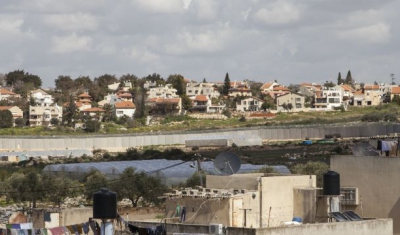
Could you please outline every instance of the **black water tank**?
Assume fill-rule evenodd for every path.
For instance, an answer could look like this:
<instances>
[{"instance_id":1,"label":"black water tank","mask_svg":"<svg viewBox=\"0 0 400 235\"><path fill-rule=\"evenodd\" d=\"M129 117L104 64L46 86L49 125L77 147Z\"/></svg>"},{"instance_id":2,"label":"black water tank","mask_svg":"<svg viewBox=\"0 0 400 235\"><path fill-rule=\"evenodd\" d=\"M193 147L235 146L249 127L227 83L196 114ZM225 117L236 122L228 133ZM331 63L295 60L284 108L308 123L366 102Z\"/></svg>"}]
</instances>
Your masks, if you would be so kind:
<instances>
[{"instance_id":1,"label":"black water tank","mask_svg":"<svg viewBox=\"0 0 400 235\"><path fill-rule=\"evenodd\" d=\"M115 219L117 216L117 195L116 193L105 188L102 188L102 189L94 193L93 194L93 218L98 219Z\"/></svg>"},{"instance_id":2,"label":"black water tank","mask_svg":"<svg viewBox=\"0 0 400 235\"><path fill-rule=\"evenodd\" d=\"M331 171L327 171L323 176L323 194L326 195L340 195L340 174L336 173L338 172Z\"/></svg>"}]
</instances>

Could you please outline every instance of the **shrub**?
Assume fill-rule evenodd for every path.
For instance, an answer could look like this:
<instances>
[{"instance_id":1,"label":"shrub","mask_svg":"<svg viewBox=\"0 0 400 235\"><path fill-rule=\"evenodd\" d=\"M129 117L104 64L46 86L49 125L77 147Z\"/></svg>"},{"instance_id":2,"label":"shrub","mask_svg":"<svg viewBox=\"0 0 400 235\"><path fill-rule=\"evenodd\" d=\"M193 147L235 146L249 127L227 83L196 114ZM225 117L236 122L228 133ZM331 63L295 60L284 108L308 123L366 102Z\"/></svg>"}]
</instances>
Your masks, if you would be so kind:
<instances>
[{"instance_id":1,"label":"shrub","mask_svg":"<svg viewBox=\"0 0 400 235\"><path fill-rule=\"evenodd\" d=\"M382 115L380 113L374 112L372 113L368 113L362 116L361 121L366 122L377 122L381 120L382 119Z\"/></svg>"},{"instance_id":2,"label":"shrub","mask_svg":"<svg viewBox=\"0 0 400 235\"><path fill-rule=\"evenodd\" d=\"M26 122L25 121L23 118L17 118L15 121L15 125L18 127L24 127Z\"/></svg>"},{"instance_id":3,"label":"shrub","mask_svg":"<svg viewBox=\"0 0 400 235\"><path fill-rule=\"evenodd\" d=\"M245 116L243 114L239 119L240 122L246 122L247 121Z\"/></svg>"},{"instance_id":4,"label":"shrub","mask_svg":"<svg viewBox=\"0 0 400 235\"><path fill-rule=\"evenodd\" d=\"M230 111L228 110L230 109L224 109L222 112L222 114L226 116L227 118L231 118L232 115Z\"/></svg>"},{"instance_id":5,"label":"shrub","mask_svg":"<svg viewBox=\"0 0 400 235\"><path fill-rule=\"evenodd\" d=\"M55 125L55 126L59 125L59 121L60 122L58 118L51 118L50 123L51 125Z\"/></svg>"}]
</instances>

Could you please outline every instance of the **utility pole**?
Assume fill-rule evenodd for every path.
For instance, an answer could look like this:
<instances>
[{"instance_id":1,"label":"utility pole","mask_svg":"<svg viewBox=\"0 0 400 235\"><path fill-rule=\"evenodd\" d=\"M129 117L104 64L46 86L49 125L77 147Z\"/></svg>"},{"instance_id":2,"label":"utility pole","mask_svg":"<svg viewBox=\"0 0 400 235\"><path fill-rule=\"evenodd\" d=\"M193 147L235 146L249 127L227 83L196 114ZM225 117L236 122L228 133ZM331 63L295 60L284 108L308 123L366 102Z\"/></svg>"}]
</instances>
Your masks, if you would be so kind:
<instances>
[{"instance_id":1,"label":"utility pole","mask_svg":"<svg viewBox=\"0 0 400 235\"><path fill-rule=\"evenodd\" d=\"M395 84L394 81L395 80L394 75L395 75L393 72L391 75L390 73L391 81L391 85L394 85Z\"/></svg>"},{"instance_id":2,"label":"utility pole","mask_svg":"<svg viewBox=\"0 0 400 235\"><path fill-rule=\"evenodd\" d=\"M247 225L246 223L247 219L247 211L251 211L251 209L240 209L244 211L244 227L248 226Z\"/></svg>"},{"instance_id":3,"label":"utility pole","mask_svg":"<svg viewBox=\"0 0 400 235\"><path fill-rule=\"evenodd\" d=\"M200 186L203 187L203 179L202 175L201 160L201 155L197 153L195 155L197 163L197 171L199 175L200 179Z\"/></svg>"}]
</instances>

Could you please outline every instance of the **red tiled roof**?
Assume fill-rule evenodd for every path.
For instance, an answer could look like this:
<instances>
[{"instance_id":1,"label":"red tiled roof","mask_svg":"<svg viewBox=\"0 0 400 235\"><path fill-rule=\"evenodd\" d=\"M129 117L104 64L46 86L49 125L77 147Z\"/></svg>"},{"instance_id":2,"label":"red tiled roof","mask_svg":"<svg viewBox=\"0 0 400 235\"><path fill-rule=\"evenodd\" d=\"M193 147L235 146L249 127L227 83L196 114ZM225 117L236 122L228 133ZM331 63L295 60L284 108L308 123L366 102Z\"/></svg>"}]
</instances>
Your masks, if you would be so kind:
<instances>
[{"instance_id":1,"label":"red tiled roof","mask_svg":"<svg viewBox=\"0 0 400 235\"><path fill-rule=\"evenodd\" d=\"M266 83L259 89L264 90L270 88L273 84L273 82L269 82L271 83Z\"/></svg>"},{"instance_id":2,"label":"red tiled roof","mask_svg":"<svg viewBox=\"0 0 400 235\"><path fill-rule=\"evenodd\" d=\"M81 98L93 98L91 96L85 93L80 94L78 97Z\"/></svg>"},{"instance_id":3,"label":"red tiled roof","mask_svg":"<svg viewBox=\"0 0 400 235\"><path fill-rule=\"evenodd\" d=\"M136 108L134 103L130 101L121 101L123 102L119 102L114 104L115 106L115 108L124 109L134 109Z\"/></svg>"},{"instance_id":4,"label":"red tiled roof","mask_svg":"<svg viewBox=\"0 0 400 235\"><path fill-rule=\"evenodd\" d=\"M379 85L365 85L364 88L366 90L379 90Z\"/></svg>"},{"instance_id":5,"label":"red tiled roof","mask_svg":"<svg viewBox=\"0 0 400 235\"><path fill-rule=\"evenodd\" d=\"M345 91L354 92L355 91L351 86L343 84L344 85L340 85Z\"/></svg>"},{"instance_id":6,"label":"red tiled roof","mask_svg":"<svg viewBox=\"0 0 400 235\"><path fill-rule=\"evenodd\" d=\"M197 101L205 102L208 101L208 97L205 95L196 95L194 100Z\"/></svg>"},{"instance_id":7,"label":"red tiled roof","mask_svg":"<svg viewBox=\"0 0 400 235\"><path fill-rule=\"evenodd\" d=\"M17 94L13 92L3 88L0 88L0 94L7 95L15 95Z\"/></svg>"},{"instance_id":8,"label":"red tiled roof","mask_svg":"<svg viewBox=\"0 0 400 235\"><path fill-rule=\"evenodd\" d=\"M12 108L14 106L0 106L0 110L8 110Z\"/></svg>"},{"instance_id":9,"label":"red tiled roof","mask_svg":"<svg viewBox=\"0 0 400 235\"><path fill-rule=\"evenodd\" d=\"M396 87L392 87L391 90L391 94L400 94L400 87L398 86Z\"/></svg>"},{"instance_id":10,"label":"red tiled roof","mask_svg":"<svg viewBox=\"0 0 400 235\"><path fill-rule=\"evenodd\" d=\"M286 87L282 86L276 86L272 89L275 91L288 91L290 90Z\"/></svg>"},{"instance_id":11,"label":"red tiled roof","mask_svg":"<svg viewBox=\"0 0 400 235\"><path fill-rule=\"evenodd\" d=\"M89 108L81 111L84 112L105 112L105 110L101 108L93 107L95 108Z\"/></svg>"}]
</instances>

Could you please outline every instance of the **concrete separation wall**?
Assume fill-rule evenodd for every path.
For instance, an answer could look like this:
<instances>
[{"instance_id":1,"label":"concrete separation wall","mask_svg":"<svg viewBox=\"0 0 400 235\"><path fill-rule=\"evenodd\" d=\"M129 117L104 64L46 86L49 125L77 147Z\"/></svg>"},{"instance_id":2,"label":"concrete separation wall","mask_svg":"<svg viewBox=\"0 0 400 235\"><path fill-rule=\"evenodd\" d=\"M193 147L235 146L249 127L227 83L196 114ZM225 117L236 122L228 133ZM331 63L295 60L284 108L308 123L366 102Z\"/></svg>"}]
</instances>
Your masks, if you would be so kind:
<instances>
[{"instance_id":1,"label":"concrete separation wall","mask_svg":"<svg viewBox=\"0 0 400 235\"><path fill-rule=\"evenodd\" d=\"M0 150L7 151L55 149L87 149L91 150L96 149L104 149L110 151L123 151L130 147L135 147L157 145L185 145L185 140L204 139L208 136L222 135L227 136L258 136L264 141L289 140L298 140L307 138L314 139L324 138L326 135L339 134L344 138L348 138L367 137L379 135L386 135L390 133L400 133L400 124L388 123L390 124L379 123L369 124L361 123L359 124L349 124L338 126L329 125L313 126L298 126L276 127L255 127L232 129L184 132L168 133L156 133L136 134L77 136L27 136L23 137L5 136L0 136Z\"/></svg>"}]
</instances>

